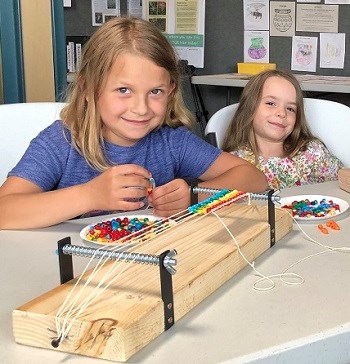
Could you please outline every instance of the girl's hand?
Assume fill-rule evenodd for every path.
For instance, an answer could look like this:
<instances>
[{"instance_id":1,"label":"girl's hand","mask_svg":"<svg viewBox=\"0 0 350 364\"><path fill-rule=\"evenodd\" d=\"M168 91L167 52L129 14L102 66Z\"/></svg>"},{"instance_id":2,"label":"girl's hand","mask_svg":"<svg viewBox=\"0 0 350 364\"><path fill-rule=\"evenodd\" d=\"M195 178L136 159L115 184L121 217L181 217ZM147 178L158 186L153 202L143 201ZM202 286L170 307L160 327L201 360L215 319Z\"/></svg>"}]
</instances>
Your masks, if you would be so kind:
<instances>
[{"instance_id":1,"label":"girl's hand","mask_svg":"<svg viewBox=\"0 0 350 364\"><path fill-rule=\"evenodd\" d=\"M132 164L125 164L127 165L114 166L103 172L102 174L83 185L86 190L88 198L91 203L90 208L91 210L123 210L127 211L136 210L142 208L145 204L144 200L147 195L147 189L150 185L149 179L151 176L150 172L140 166Z\"/></svg>"},{"instance_id":2,"label":"girl's hand","mask_svg":"<svg viewBox=\"0 0 350 364\"><path fill-rule=\"evenodd\" d=\"M176 179L166 184L158 187L153 190L148 199L149 204L154 208L154 213L159 216L168 217L186 209L187 209L190 204L190 193L188 184L182 179Z\"/></svg>"}]
</instances>

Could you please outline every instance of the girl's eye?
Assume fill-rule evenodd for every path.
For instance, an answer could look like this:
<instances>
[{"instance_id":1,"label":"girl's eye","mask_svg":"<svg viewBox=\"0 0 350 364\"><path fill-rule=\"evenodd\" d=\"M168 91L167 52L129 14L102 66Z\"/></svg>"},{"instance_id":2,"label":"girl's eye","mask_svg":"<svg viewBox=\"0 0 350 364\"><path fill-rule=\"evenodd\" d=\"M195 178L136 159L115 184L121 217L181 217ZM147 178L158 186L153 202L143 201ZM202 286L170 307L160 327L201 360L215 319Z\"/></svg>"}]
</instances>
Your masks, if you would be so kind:
<instances>
[{"instance_id":1,"label":"girl's eye","mask_svg":"<svg viewBox=\"0 0 350 364\"><path fill-rule=\"evenodd\" d=\"M151 91L152 94L157 95L161 94L163 91L160 89L155 89Z\"/></svg>"},{"instance_id":2,"label":"girl's eye","mask_svg":"<svg viewBox=\"0 0 350 364\"><path fill-rule=\"evenodd\" d=\"M274 102L270 101L267 101L266 104L269 105L274 105Z\"/></svg>"},{"instance_id":3,"label":"girl's eye","mask_svg":"<svg viewBox=\"0 0 350 364\"><path fill-rule=\"evenodd\" d=\"M287 110L294 113L296 112L296 109L292 107L288 107Z\"/></svg>"},{"instance_id":4,"label":"girl's eye","mask_svg":"<svg viewBox=\"0 0 350 364\"><path fill-rule=\"evenodd\" d=\"M130 92L130 90L126 87L121 87L117 89L120 93L125 94Z\"/></svg>"}]
</instances>

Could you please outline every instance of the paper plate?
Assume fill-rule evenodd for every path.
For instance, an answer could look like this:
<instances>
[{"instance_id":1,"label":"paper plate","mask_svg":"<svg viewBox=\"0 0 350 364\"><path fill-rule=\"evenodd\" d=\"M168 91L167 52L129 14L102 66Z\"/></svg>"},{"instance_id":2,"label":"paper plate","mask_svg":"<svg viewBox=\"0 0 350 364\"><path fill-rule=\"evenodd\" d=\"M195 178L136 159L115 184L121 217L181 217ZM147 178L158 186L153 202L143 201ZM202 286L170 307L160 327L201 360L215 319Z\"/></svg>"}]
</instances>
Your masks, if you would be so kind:
<instances>
[{"instance_id":1,"label":"paper plate","mask_svg":"<svg viewBox=\"0 0 350 364\"><path fill-rule=\"evenodd\" d=\"M338 218L337 217L345 212L349 209L349 203L341 199L335 197L319 195L298 195L282 198L281 197L280 203L282 208L287 206L291 207L294 202L301 202L307 200L311 202L315 202L315 205L313 205L313 209L320 205L321 201L325 199L325 203L331 205L331 201L335 205L339 205L339 210L335 209L335 210L325 214L324 216L313 216L315 215L307 216L300 216L299 212L294 217L297 221L315 222L323 220Z\"/></svg>"},{"instance_id":2,"label":"paper plate","mask_svg":"<svg viewBox=\"0 0 350 364\"><path fill-rule=\"evenodd\" d=\"M101 237L97 234L96 238L91 236L90 231L93 230L96 232L96 225L106 224L104 225L112 224L113 220L116 221L119 219L124 220L122 219L126 218L130 221L135 218L139 220L143 221L148 218L149 224L144 226L154 227L156 223L163 224L168 220L154 215L149 214L139 215L121 215L113 217L103 220L97 221L86 226L80 231L80 235L81 239L89 245L94 244L106 246L120 246L124 245L130 247L132 243L128 240L122 239L118 240L114 240L111 236L107 238L105 236ZM132 237L136 237L135 233ZM175 223L173 220L171 223Z\"/></svg>"}]
</instances>

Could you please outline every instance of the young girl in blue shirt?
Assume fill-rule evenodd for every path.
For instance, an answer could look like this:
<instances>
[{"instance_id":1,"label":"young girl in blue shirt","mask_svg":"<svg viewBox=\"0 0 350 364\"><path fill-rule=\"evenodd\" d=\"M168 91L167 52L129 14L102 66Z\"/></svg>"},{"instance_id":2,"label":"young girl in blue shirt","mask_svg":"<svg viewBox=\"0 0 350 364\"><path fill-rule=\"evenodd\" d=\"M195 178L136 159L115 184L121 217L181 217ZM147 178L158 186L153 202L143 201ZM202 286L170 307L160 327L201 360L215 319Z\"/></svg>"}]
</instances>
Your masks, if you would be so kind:
<instances>
[{"instance_id":1,"label":"young girl in blue shirt","mask_svg":"<svg viewBox=\"0 0 350 364\"><path fill-rule=\"evenodd\" d=\"M190 192L185 179L200 178L202 187L225 188L259 192L267 187L265 176L254 166L240 158L214 148L189 130L193 123L193 117L185 107L181 96L179 63L172 46L156 27L144 20L119 17L107 22L96 31L84 47L80 69L72 86L67 105L62 111L61 118L43 131L33 140L19 163L10 172L6 181L0 189L0 229L21 229L45 227L98 210L107 211L131 211L144 207L143 199L147 194L152 176L156 185L148 199L156 215L169 216L188 207L190 203Z\"/></svg>"}]
</instances>

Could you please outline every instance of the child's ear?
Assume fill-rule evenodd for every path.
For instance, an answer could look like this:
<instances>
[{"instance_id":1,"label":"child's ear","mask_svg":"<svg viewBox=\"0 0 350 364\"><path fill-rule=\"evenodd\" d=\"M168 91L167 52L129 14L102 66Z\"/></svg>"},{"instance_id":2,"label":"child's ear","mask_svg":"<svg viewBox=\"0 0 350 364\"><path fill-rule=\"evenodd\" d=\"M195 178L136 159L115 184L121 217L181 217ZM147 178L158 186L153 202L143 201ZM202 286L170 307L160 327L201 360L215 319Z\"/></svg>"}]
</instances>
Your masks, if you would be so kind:
<instances>
[{"instance_id":1,"label":"child's ear","mask_svg":"<svg viewBox=\"0 0 350 364\"><path fill-rule=\"evenodd\" d=\"M172 82L170 85L169 91L169 95L172 93L176 86L175 82Z\"/></svg>"}]
</instances>

